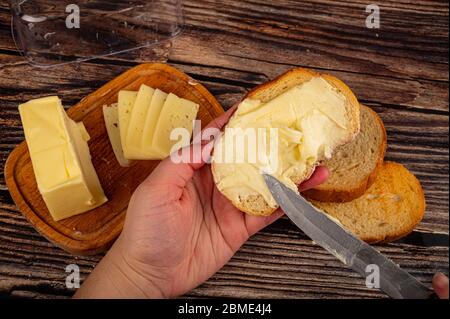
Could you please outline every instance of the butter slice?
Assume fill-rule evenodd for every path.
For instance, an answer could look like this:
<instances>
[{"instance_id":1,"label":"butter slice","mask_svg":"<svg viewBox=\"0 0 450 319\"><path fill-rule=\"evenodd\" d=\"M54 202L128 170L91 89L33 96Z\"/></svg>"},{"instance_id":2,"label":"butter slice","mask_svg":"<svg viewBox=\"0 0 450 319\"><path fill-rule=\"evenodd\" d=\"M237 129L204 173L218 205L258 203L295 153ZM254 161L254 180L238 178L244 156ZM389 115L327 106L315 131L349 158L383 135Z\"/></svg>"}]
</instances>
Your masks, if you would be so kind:
<instances>
[{"instance_id":1,"label":"butter slice","mask_svg":"<svg viewBox=\"0 0 450 319\"><path fill-rule=\"evenodd\" d=\"M121 90L118 95L118 106L119 128L121 140L121 144L125 152L126 139L132 110L136 100L137 95L137 91L129 91Z\"/></svg>"},{"instance_id":2,"label":"butter slice","mask_svg":"<svg viewBox=\"0 0 450 319\"><path fill-rule=\"evenodd\" d=\"M90 136L85 127L83 123L84 122L78 122L77 124L83 139L87 142L90 140Z\"/></svg>"},{"instance_id":3,"label":"butter slice","mask_svg":"<svg viewBox=\"0 0 450 319\"><path fill-rule=\"evenodd\" d=\"M124 145L125 157L128 159L136 159L136 160L149 158L152 154L148 154L141 149L141 142L144 130L145 122L147 115L148 110L150 106L153 95L155 91L154 89L145 85L141 85L137 95L136 100L131 113L131 116L127 132L126 140Z\"/></svg>"},{"instance_id":4,"label":"butter slice","mask_svg":"<svg viewBox=\"0 0 450 319\"><path fill-rule=\"evenodd\" d=\"M169 95L160 90L156 89L153 95L151 103L148 111L146 119L141 143L141 148L152 154L149 159L162 159L167 156L167 154L161 153L153 147L153 138L158 121L165 102L168 96Z\"/></svg>"},{"instance_id":5,"label":"butter slice","mask_svg":"<svg viewBox=\"0 0 450 319\"><path fill-rule=\"evenodd\" d=\"M113 151L118 162L122 167L126 167L130 166L130 161L125 158L122 146L120 132L119 128L118 105L114 104L110 106L104 105L103 108L103 113L106 127L108 135Z\"/></svg>"},{"instance_id":6,"label":"butter slice","mask_svg":"<svg viewBox=\"0 0 450 319\"><path fill-rule=\"evenodd\" d=\"M38 187L52 217L56 221L86 212L101 205L107 201L92 163L86 139L89 137L84 127L76 123L67 116L58 97L48 97L30 101L24 104L18 105Z\"/></svg>"},{"instance_id":7,"label":"butter slice","mask_svg":"<svg viewBox=\"0 0 450 319\"><path fill-rule=\"evenodd\" d=\"M168 95L160 115L158 122L156 126L152 144L154 149L166 156L170 155L171 151L177 151L172 149L173 145L179 141L170 140L170 135L173 129L178 128L182 128L187 129L192 136L193 124L199 109L199 105L191 101L177 97L177 96L172 93ZM187 145L182 145L179 147L183 147Z\"/></svg>"}]
</instances>

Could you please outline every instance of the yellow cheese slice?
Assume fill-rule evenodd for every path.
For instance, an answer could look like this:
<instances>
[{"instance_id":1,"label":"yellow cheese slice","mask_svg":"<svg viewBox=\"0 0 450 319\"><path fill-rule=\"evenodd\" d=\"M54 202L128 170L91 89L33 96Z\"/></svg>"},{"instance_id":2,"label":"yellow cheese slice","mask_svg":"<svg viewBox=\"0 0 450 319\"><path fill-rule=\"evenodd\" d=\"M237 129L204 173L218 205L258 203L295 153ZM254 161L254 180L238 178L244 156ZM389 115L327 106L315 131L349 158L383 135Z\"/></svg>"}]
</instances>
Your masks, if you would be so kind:
<instances>
[{"instance_id":1,"label":"yellow cheese slice","mask_svg":"<svg viewBox=\"0 0 450 319\"><path fill-rule=\"evenodd\" d=\"M39 191L42 195L49 211L55 221L88 211L103 204L107 200L101 187L98 177L92 164L88 146L86 139L88 135L84 127L76 123L67 116L58 97L48 97L35 100L19 105L19 110L32 163Z\"/></svg>"},{"instance_id":2,"label":"yellow cheese slice","mask_svg":"<svg viewBox=\"0 0 450 319\"><path fill-rule=\"evenodd\" d=\"M152 99L147 115L144 128L141 147L143 152L147 152L153 155L148 158L151 159L163 159L166 155L158 152L158 150L153 148L153 138L155 130L161 111L166 100L168 95L162 91L158 89L156 89L153 95Z\"/></svg>"},{"instance_id":3,"label":"yellow cheese slice","mask_svg":"<svg viewBox=\"0 0 450 319\"><path fill-rule=\"evenodd\" d=\"M110 106L103 105L103 112L105 124L110 142L116 158L118 162L122 167L126 167L130 166L130 161L125 158L124 155L122 146L120 132L119 127L118 104L114 104Z\"/></svg>"},{"instance_id":4,"label":"yellow cheese slice","mask_svg":"<svg viewBox=\"0 0 450 319\"><path fill-rule=\"evenodd\" d=\"M166 156L170 155L173 146L179 141L170 140L170 135L173 129L180 128L185 128L192 136L193 122L198 114L199 105L191 101L177 97L177 96L172 93L168 95L162 110L157 124L155 130L152 143L153 148ZM180 145L180 148L185 146L187 145Z\"/></svg>"},{"instance_id":5,"label":"yellow cheese slice","mask_svg":"<svg viewBox=\"0 0 450 319\"><path fill-rule=\"evenodd\" d=\"M133 107L137 96L137 92L133 91L127 91L121 90L118 95L118 108L119 126L122 148L125 148L127 133Z\"/></svg>"},{"instance_id":6,"label":"yellow cheese slice","mask_svg":"<svg viewBox=\"0 0 450 319\"><path fill-rule=\"evenodd\" d=\"M125 157L128 159L147 159L149 156L149 154L144 153L141 148L141 142L143 134L147 113L151 103L153 95L155 90L150 87L145 85L141 85L137 95L136 100L131 113L131 116L128 128L126 140L124 146Z\"/></svg>"}]
</instances>

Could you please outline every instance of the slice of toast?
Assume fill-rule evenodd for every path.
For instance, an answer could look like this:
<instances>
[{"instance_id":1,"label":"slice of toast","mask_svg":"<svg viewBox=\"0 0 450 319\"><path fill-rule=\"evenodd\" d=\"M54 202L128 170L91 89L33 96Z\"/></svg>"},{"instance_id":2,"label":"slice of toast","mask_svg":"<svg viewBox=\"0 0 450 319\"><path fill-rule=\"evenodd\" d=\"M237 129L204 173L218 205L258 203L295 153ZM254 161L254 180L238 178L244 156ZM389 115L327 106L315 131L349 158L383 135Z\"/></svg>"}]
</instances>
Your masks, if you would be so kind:
<instances>
[{"instance_id":1,"label":"slice of toast","mask_svg":"<svg viewBox=\"0 0 450 319\"><path fill-rule=\"evenodd\" d=\"M301 85L317 77L324 80L344 99L346 124L345 131L345 137L338 141L334 141L333 149L337 146L349 142L358 134L360 125L359 122L359 104L355 96L348 86L338 79L329 75L316 73L316 72L301 68L297 68L287 72L271 81L261 85L252 90L244 97L243 101L247 99L252 100L258 100L263 104L268 102L297 86ZM222 179L227 176L230 167L224 168L224 165L220 165L216 164L213 154L213 159L211 167L215 182L219 189L237 208L246 213L253 215L260 215L264 216L272 214L277 208L276 204L271 206L264 197L260 193L250 194L235 194L238 190L238 185L232 190L234 194L225 191L218 186ZM310 177L316 165L326 157L323 151L316 161L307 164L306 169L300 173L296 171L288 177L290 180L297 185L306 179ZM264 183L263 187L266 187L262 175L254 176L256 184ZM240 105L230 121L239 116L239 109L242 104L242 101ZM280 112L282 113L284 105L280 105Z\"/></svg>"},{"instance_id":2,"label":"slice of toast","mask_svg":"<svg viewBox=\"0 0 450 319\"><path fill-rule=\"evenodd\" d=\"M396 240L410 233L413 229L421 220L424 214L425 208L425 199L423 190L420 183L417 178L402 165L394 162L385 162L380 168L374 183L362 196L350 202L342 203L327 203L310 200L312 204L330 215L340 221L343 226L363 240L369 243L388 242Z\"/></svg>"},{"instance_id":3,"label":"slice of toast","mask_svg":"<svg viewBox=\"0 0 450 319\"><path fill-rule=\"evenodd\" d=\"M360 132L353 141L344 145L338 147L333 154L332 158L325 160L321 163L329 169L330 175L326 182L313 189L308 190L302 193L307 198L324 202L347 202L355 199L363 195L366 190L372 185L375 179L378 169L382 166L385 154L387 137L385 128L381 119L376 112L367 106L361 105L360 120L361 127Z\"/></svg>"}]
</instances>

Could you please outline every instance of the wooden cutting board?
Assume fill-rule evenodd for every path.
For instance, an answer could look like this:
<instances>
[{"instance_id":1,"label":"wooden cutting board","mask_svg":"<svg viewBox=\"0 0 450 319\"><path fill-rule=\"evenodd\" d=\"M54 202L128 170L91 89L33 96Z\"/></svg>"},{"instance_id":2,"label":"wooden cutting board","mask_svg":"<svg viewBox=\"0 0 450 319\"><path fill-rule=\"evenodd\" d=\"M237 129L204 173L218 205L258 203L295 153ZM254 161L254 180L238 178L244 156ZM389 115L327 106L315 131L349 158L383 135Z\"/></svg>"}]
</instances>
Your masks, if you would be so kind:
<instances>
[{"instance_id":1,"label":"wooden cutting board","mask_svg":"<svg viewBox=\"0 0 450 319\"><path fill-rule=\"evenodd\" d=\"M134 190L152 171L159 162L155 161L135 161L131 167L122 167L118 164L109 141L103 117L102 107L117 102L119 90L138 90L142 83L169 93L169 92L198 103L200 107L197 118L201 120L203 127L216 117L223 113L223 109L211 93L203 86L182 72L170 66L163 64L142 64L127 71L85 98L67 111L68 115L76 121L82 121L91 137L89 144L93 164L98 174L102 186L109 201L103 205L91 211L57 222L53 220L38 190L26 142L24 141L14 149L7 160L5 170L6 182L12 197L14 201L24 215L37 230L50 241L65 250L75 254L86 255L98 253L107 249L119 235L122 229L129 200Z\"/></svg>"}]
</instances>

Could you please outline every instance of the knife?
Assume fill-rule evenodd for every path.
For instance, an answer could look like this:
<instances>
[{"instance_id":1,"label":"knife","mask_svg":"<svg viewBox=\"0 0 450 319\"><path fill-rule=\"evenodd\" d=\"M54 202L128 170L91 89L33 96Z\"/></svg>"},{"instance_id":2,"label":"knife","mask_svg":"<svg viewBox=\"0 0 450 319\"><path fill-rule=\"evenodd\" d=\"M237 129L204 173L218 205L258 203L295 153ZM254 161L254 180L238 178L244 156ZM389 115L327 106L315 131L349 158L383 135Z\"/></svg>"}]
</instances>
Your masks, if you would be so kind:
<instances>
[{"instance_id":1,"label":"knife","mask_svg":"<svg viewBox=\"0 0 450 319\"><path fill-rule=\"evenodd\" d=\"M343 228L326 214L313 206L301 196L296 193L275 178L270 175L263 174L266 183L275 200L291 220L296 225L317 244L324 248L347 266L355 271L365 278L369 273L365 271L368 269L373 270L374 265L378 266L379 272L379 289L392 298L399 299L428 299L437 298L433 291L420 282L389 259L384 256L371 246L356 237Z\"/></svg>"}]
</instances>

